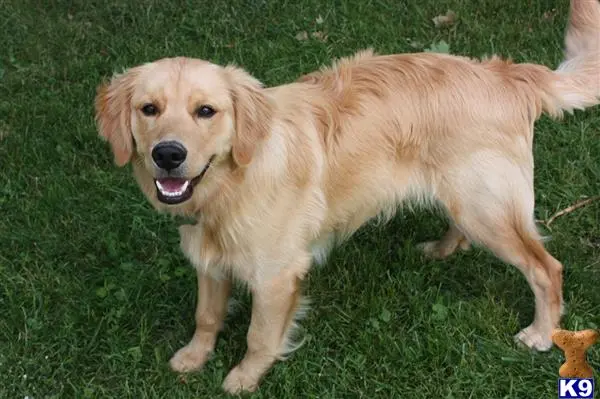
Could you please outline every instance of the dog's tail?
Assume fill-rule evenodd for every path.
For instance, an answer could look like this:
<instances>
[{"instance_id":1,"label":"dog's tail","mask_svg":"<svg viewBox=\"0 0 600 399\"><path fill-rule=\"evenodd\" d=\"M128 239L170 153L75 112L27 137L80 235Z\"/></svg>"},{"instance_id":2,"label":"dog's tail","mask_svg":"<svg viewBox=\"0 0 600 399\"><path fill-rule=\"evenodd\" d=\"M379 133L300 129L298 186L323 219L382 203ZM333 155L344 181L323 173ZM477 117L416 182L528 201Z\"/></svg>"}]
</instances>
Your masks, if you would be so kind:
<instances>
[{"instance_id":1,"label":"dog's tail","mask_svg":"<svg viewBox=\"0 0 600 399\"><path fill-rule=\"evenodd\" d=\"M564 53L565 57L563 61L554 72L551 86L552 100L545 104L544 108L550 115L559 116L565 111L572 113L576 109L583 109L600 104L600 0L571 0L568 26L566 32Z\"/></svg>"}]
</instances>

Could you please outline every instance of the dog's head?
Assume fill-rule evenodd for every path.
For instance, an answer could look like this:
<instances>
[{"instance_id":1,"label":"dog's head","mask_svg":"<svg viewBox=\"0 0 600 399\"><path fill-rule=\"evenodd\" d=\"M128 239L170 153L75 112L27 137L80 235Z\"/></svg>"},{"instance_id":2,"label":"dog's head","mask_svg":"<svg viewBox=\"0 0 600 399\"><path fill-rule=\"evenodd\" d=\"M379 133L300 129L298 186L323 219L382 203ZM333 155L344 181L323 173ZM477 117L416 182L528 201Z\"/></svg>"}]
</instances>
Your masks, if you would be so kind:
<instances>
[{"instance_id":1,"label":"dog's head","mask_svg":"<svg viewBox=\"0 0 600 399\"><path fill-rule=\"evenodd\" d=\"M142 181L153 181L152 194L145 190L147 195L154 195L161 203L173 205L184 203L194 196L194 187L208 183L207 175L249 165L259 145L268 133L271 114L271 105L260 83L241 69L232 66L222 67L200 60L184 58L168 58L132 68L122 74L114 76L111 81L99 87L95 102L97 123L100 135L110 143L116 165L123 166L132 159L136 159L136 172L144 175ZM205 186L205 191L213 189Z\"/></svg>"}]
</instances>

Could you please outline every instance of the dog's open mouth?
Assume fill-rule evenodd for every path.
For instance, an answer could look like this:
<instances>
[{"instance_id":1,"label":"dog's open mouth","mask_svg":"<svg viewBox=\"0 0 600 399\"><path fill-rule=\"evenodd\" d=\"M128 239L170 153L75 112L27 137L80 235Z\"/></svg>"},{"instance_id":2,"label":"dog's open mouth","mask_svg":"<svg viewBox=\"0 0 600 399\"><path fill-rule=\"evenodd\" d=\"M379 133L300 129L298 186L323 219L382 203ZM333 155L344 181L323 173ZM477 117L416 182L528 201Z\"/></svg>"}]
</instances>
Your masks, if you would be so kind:
<instances>
[{"instance_id":1,"label":"dog's open mouth","mask_svg":"<svg viewBox=\"0 0 600 399\"><path fill-rule=\"evenodd\" d=\"M157 189L157 197L160 202L172 205L181 203L186 201L192 196L195 185L201 181L211 164L214 158L213 154L203 169L200 174L190 180L184 178L174 177L168 177L155 179L155 185Z\"/></svg>"}]
</instances>

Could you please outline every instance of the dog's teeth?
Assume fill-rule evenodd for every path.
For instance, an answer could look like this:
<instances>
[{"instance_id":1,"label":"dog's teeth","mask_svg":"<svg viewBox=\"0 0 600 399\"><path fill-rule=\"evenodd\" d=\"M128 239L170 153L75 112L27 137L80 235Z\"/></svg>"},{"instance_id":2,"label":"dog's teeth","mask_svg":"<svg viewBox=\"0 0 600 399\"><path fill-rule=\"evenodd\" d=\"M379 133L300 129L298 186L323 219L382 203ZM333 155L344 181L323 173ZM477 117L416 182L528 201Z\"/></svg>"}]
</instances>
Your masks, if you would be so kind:
<instances>
[{"instance_id":1,"label":"dog's teeth","mask_svg":"<svg viewBox=\"0 0 600 399\"><path fill-rule=\"evenodd\" d=\"M177 197L183 195L186 191L190 183L190 181L188 180L184 182L180 189L176 191L172 191L166 190L160 182L160 181L156 180L156 185L158 189L161 193L162 194L169 197Z\"/></svg>"}]
</instances>

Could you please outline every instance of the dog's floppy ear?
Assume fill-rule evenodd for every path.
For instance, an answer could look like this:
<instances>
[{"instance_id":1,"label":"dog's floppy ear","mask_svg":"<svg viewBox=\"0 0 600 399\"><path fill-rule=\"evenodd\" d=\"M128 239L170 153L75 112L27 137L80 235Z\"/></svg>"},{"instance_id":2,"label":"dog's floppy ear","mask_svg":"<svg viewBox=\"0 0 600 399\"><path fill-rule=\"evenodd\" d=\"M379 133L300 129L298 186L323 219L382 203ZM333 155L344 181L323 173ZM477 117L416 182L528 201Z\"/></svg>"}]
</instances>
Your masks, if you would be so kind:
<instances>
[{"instance_id":1,"label":"dog's floppy ear","mask_svg":"<svg viewBox=\"0 0 600 399\"><path fill-rule=\"evenodd\" d=\"M225 71L229 80L233 100L233 104L235 116L235 133L232 144L232 153L235 163L239 166L247 166L251 161L257 146L269 133L273 109L270 100L264 92L262 85L259 81L243 70L234 66L226 66Z\"/></svg>"},{"instance_id":2,"label":"dog's floppy ear","mask_svg":"<svg viewBox=\"0 0 600 399\"><path fill-rule=\"evenodd\" d=\"M113 152L115 164L119 166L124 166L130 160L133 150L133 140L131 128L131 102L132 90L136 73L136 70L130 70L122 74L115 75L109 83L103 83L98 87L95 102L96 120L100 136L109 142Z\"/></svg>"}]
</instances>

